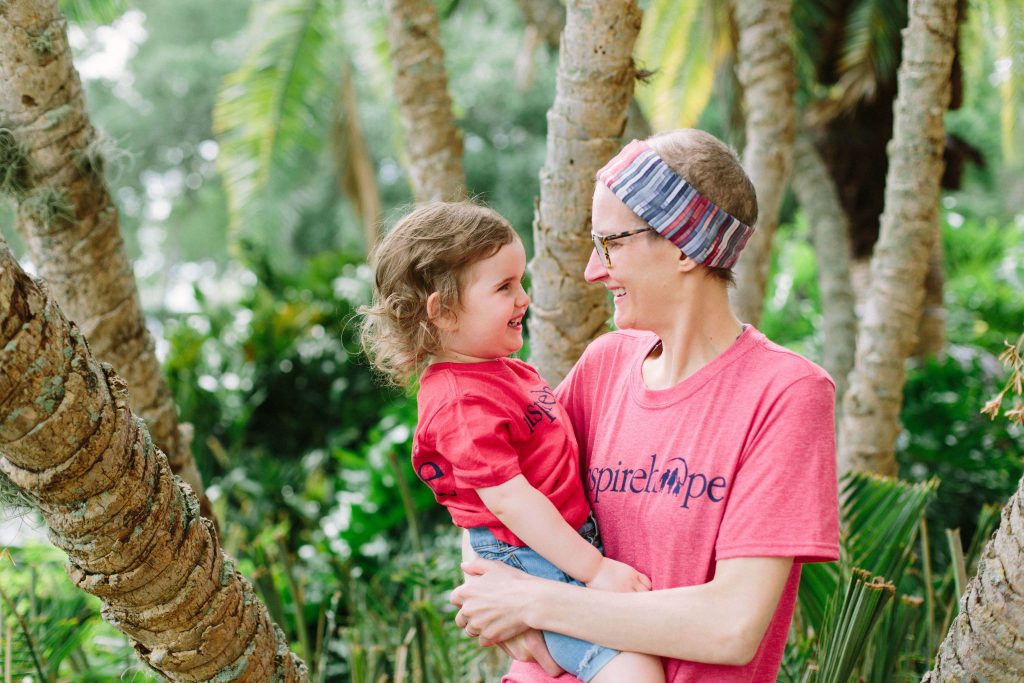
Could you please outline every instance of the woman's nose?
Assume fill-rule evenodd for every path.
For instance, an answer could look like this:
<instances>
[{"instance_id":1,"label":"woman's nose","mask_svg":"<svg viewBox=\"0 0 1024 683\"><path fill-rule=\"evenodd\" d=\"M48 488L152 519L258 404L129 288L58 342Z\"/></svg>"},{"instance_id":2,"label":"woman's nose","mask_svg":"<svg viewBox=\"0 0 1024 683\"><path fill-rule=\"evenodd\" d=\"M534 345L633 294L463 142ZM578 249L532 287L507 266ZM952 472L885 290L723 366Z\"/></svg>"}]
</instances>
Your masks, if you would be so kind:
<instances>
[{"instance_id":1,"label":"woman's nose","mask_svg":"<svg viewBox=\"0 0 1024 683\"><path fill-rule=\"evenodd\" d=\"M584 274L585 280L592 283L600 280L607 276L608 272L604 262L598 254L595 248L591 253Z\"/></svg>"}]
</instances>

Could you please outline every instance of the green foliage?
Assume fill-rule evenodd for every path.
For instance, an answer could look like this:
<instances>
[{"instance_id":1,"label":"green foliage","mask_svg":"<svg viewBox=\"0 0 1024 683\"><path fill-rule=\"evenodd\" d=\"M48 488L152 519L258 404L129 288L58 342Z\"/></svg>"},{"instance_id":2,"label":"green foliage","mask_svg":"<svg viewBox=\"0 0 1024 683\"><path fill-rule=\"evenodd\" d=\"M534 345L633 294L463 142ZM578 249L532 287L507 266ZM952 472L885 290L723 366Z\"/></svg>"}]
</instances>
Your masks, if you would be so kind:
<instances>
[{"instance_id":1,"label":"green foliage","mask_svg":"<svg viewBox=\"0 0 1024 683\"><path fill-rule=\"evenodd\" d=\"M647 84L637 89L637 97L656 131L694 125L710 99L720 67L733 50L729 27L729 10L726 4L699 1L655 0L646 11L642 28L636 44L638 65L654 72ZM681 91L687 93L686 97L678 97Z\"/></svg>"},{"instance_id":2,"label":"green foliage","mask_svg":"<svg viewBox=\"0 0 1024 683\"><path fill-rule=\"evenodd\" d=\"M447 601L447 592L460 581L460 536L451 529L433 537L421 553L408 548L391 557L386 572L366 578L350 575L345 591L350 613L340 624L340 636L336 645L340 663L327 672L354 683L374 683L381 680L418 680L437 683L459 681L469 683L495 679L508 667L503 658L494 656L497 649L483 651L454 625L454 608Z\"/></svg>"},{"instance_id":3,"label":"green foliage","mask_svg":"<svg viewBox=\"0 0 1024 683\"><path fill-rule=\"evenodd\" d=\"M30 545L0 551L0 575L3 579L0 589L0 636L4 636L10 627L13 634L11 662L4 662L4 649L0 647L0 669L5 669L12 680L38 680L45 681L72 680L83 683L103 683L111 680L154 681L158 678L142 666L124 637L100 618L100 601L72 585L63 570L64 555L50 546Z\"/></svg>"},{"instance_id":4,"label":"green foliage","mask_svg":"<svg viewBox=\"0 0 1024 683\"><path fill-rule=\"evenodd\" d=\"M959 563L939 563L930 550L924 517L927 506L935 499L938 480L915 484L866 474L854 474L843 481L841 497L841 559L839 565L813 564L802 567L798 608L779 679L785 681L835 681L862 680L872 682L918 679L929 667L934 652L956 613L962 586L955 576L973 574L985 540L998 524L999 506L985 506L977 520L978 532Z\"/></svg>"},{"instance_id":5,"label":"green foliage","mask_svg":"<svg viewBox=\"0 0 1024 683\"><path fill-rule=\"evenodd\" d=\"M244 36L247 52L240 68L226 77L214 113L214 129L222 148L217 162L227 186L231 223L237 228L264 208L259 199L272 170L283 173L296 169L294 148L316 151L322 146L326 131L326 114L338 89L331 75L338 72L338 60L328 58L342 49L331 30L336 5L318 0L272 0L253 4L253 14Z\"/></svg>"},{"instance_id":6,"label":"green foliage","mask_svg":"<svg viewBox=\"0 0 1024 683\"><path fill-rule=\"evenodd\" d=\"M73 23L91 23L106 24L112 22L125 11L127 6L124 0L61 0L60 5L61 12Z\"/></svg>"},{"instance_id":7,"label":"green foliage","mask_svg":"<svg viewBox=\"0 0 1024 683\"><path fill-rule=\"evenodd\" d=\"M824 624L830 620L830 611L834 611L838 590L854 583L851 572L856 568L897 584L903 576L920 519L928 503L934 498L937 482L913 485L900 481L855 473L843 482L841 496L841 565L813 564L804 567L799 595L803 626L814 633L820 633Z\"/></svg>"}]
</instances>

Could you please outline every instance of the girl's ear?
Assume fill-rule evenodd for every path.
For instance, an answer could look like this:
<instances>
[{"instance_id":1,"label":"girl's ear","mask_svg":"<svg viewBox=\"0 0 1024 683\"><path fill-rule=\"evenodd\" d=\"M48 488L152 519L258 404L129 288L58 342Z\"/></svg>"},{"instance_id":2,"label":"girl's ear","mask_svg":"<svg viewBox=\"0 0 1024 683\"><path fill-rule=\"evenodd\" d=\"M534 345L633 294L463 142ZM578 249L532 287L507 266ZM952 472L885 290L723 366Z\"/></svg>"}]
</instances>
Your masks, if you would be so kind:
<instances>
[{"instance_id":1,"label":"girl's ear","mask_svg":"<svg viewBox=\"0 0 1024 683\"><path fill-rule=\"evenodd\" d=\"M438 292L433 292L428 297L426 304L428 318L439 330L450 332L455 330L455 318L450 312L443 309Z\"/></svg>"}]
</instances>

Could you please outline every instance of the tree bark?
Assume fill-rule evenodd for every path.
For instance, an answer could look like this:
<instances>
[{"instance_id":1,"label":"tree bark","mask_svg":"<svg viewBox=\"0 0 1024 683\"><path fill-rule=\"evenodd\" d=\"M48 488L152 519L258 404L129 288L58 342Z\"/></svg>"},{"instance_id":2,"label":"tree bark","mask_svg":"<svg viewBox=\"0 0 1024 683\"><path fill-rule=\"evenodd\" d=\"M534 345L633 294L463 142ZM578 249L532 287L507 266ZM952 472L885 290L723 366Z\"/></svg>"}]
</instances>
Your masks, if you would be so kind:
<instances>
[{"instance_id":1,"label":"tree bark","mask_svg":"<svg viewBox=\"0 0 1024 683\"><path fill-rule=\"evenodd\" d=\"M746 144L743 157L743 164L756 190L759 211L756 229L736 264L736 288L733 293L733 304L740 319L755 325L760 323L769 268L772 242L778 223L778 215L791 169L796 116L794 95L796 89L795 64L792 49L792 27L790 19L790 0L744 0L733 5L739 34L737 73L742 85L746 116Z\"/></svg>"},{"instance_id":2,"label":"tree bark","mask_svg":"<svg viewBox=\"0 0 1024 683\"><path fill-rule=\"evenodd\" d=\"M559 48L561 34L566 22L566 7L558 0L516 0L526 23L535 27L540 37L550 49L555 50Z\"/></svg>"},{"instance_id":3,"label":"tree bark","mask_svg":"<svg viewBox=\"0 0 1024 683\"><path fill-rule=\"evenodd\" d=\"M643 16L635 1L570 0L567 4L567 17L561 45L555 100L548 114L547 153L540 175L540 198L533 225L535 252L531 265L533 304L530 317L531 361L553 386L564 377L590 341L606 329L610 311L606 292L583 281L583 273L593 247L591 239L591 203L596 172L618 151L636 76L631 54Z\"/></svg>"},{"instance_id":4,"label":"tree bark","mask_svg":"<svg viewBox=\"0 0 1024 683\"><path fill-rule=\"evenodd\" d=\"M950 97L949 82L956 28L956 0L916 0L911 2L909 26L904 33L904 49L899 74L893 139L890 144L890 160L880 234L871 263L870 282L857 341L855 365L844 401L839 443L839 474L858 469L889 475L896 475L895 449L905 374L905 362L913 349L924 293L924 279L937 230L938 206L944 142L943 115Z\"/></svg>"},{"instance_id":5,"label":"tree bark","mask_svg":"<svg viewBox=\"0 0 1024 683\"><path fill-rule=\"evenodd\" d=\"M23 184L7 188L18 202L17 225L41 274L62 307L78 323L99 358L116 366L132 387L133 408L146 420L156 443L168 454L173 471L191 486L199 498L204 516L215 519L191 453L191 432L178 424L176 406L155 354L154 342L145 324L134 274L120 234L118 214L103 177L102 141L89 122L80 83L67 42L66 23L55 0L10 0L0 5L0 126L7 128L24 164Z\"/></svg>"},{"instance_id":6,"label":"tree bark","mask_svg":"<svg viewBox=\"0 0 1024 683\"><path fill-rule=\"evenodd\" d=\"M935 239L930 253L924 287L925 291L922 313L918 328L913 356L923 356L939 354L943 349L946 341L946 314L944 304L944 286L945 282L944 253L941 228L937 222Z\"/></svg>"},{"instance_id":7,"label":"tree bark","mask_svg":"<svg viewBox=\"0 0 1024 683\"><path fill-rule=\"evenodd\" d=\"M949 681L986 681L992 683L1019 681L1024 673L1024 648L1020 645L1024 634L1024 478L1002 512L1000 526L984 550L976 574L968 584L960 602L960 611L938 651L933 669L924 676L923 683L935 683Z\"/></svg>"},{"instance_id":8,"label":"tree bark","mask_svg":"<svg viewBox=\"0 0 1024 683\"><path fill-rule=\"evenodd\" d=\"M437 11L432 0L386 0L387 30L395 77L395 91L409 158L409 173L414 196L417 202L463 199L465 195L465 178L462 162L462 142L453 118L451 101L447 89L447 79Z\"/></svg>"},{"instance_id":9,"label":"tree bark","mask_svg":"<svg viewBox=\"0 0 1024 683\"><path fill-rule=\"evenodd\" d=\"M847 218L840 203L837 191L819 153L805 131L800 130L794 144L793 189L811 227L812 237L818 262L818 278L822 311L823 348L822 365L836 382L836 406L840 406L846 389L849 373L853 366L857 326L850 270L851 260Z\"/></svg>"},{"instance_id":10,"label":"tree bark","mask_svg":"<svg viewBox=\"0 0 1024 683\"><path fill-rule=\"evenodd\" d=\"M35 500L47 525L51 541L69 555L68 574L78 587L101 598L103 617L129 637L141 659L171 681L308 681L304 663L288 651L287 642L249 585L220 548L212 522L200 516L193 492L173 477L166 458L154 445L143 422L131 413L126 385L107 364L99 365L77 327L68 322L53 300L22 271L4 243L0 240L0 470Z\"/></svg>"}]
</instances>

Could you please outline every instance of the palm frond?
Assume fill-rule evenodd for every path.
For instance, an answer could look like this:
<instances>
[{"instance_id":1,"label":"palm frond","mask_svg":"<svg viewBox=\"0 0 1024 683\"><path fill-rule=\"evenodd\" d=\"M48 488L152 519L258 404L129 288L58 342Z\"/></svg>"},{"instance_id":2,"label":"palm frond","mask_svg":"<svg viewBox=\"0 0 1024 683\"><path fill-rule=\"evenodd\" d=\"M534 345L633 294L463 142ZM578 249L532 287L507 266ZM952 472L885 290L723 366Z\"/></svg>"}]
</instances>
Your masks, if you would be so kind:
<instances>
[{"instance_id":1,"label":"palm frond","mask_svg":"<svg viewBox=\"0 0 1024 683\"><path fill-rule=\"evenodd\" d=\"M894 82L899 64L902 41L901 30L907 23L909 17L906 0L862 0L851 7L846 21L838 65L839 80L836 88L841 109L846 109L863 100L873 100L879 88Z\"/></svg>"},{"instance_id":2,"label":"palm frond","mask_svg":"<svg viewBox=\"0 0 1024 683\"><path fill-rule=\"evenodd\" d=\"M731 50L728 31L722 28L727 22L725 3L708 3L697 0L653 0L635 46L639 65L654 72L647 85L638 89L636 96L655 130L694 125L710 98L717 67Z\"/></svg>"},{"instance_id":3,"label":"palm frond","mask_svg":"<svg viewBox=\"0 0 1024 683\"><path fill-rule=\"evenodd\" d=\"M92 23L101 24L110 24L127 10L127 3L122 0L60 0L60 7L61 11L71 23L76 24Z\"/></svg>"},{"instance_id":4,"label":"palm frond","mask_svg":"<svg viewBox=\"0 0 1024 683\"><path fill-rule=\"evenodd\" d=\"M864 653L867 644L888 602L896 594L894 585L878 576L872 577L870 573L860 569L844 571L845 590L832 606L823 625L817 651L817 669L811 680L817 683L845 683L849 681Z\"/></svg>"},{"instance_id":5,"label":"palm frond","mask_svg":"<svg viewBox=\"0 0 1024 683\"><path fill-rule=\"evenodd\" d=\"M295 150L316 150L322 146L325 133L325 104L334 93L328 68L332 38L330 15L333 8L322 0L267 0L256 5L246 37L250 47L241 67L227 76L214 109L214 130L221 147L218 164L226 182L231 226L236 229L244 220L273 171L287 171L289 159Z\"/></svg>"},{"instance_id":6,"label":"palm frond","mask_svg":"<svg viewBox=\"0 0 1024 683\"><path fill-rule=\"evenodd\" d=\"M854 473L843 480L841 493L842 509L841 566L858 567L895 584L899 583L910 557L921 517L927 505L934 497L938 484L937 480L915 484L865 473ZM841 575L835 564L819 564L803 566L799 595L801 612L809 628L819 634L828 612L828 604L835 598Z\"/></svg>"}]
</instances>

